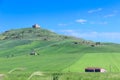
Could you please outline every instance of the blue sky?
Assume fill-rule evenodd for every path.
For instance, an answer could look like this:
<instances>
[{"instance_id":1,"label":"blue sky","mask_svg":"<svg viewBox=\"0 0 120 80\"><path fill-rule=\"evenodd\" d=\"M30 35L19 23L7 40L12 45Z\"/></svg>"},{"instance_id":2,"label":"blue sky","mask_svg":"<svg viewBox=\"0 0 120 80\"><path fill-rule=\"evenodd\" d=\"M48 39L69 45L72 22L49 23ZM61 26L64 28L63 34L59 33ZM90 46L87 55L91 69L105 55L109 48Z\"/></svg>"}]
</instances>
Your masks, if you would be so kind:
<instances>
[{"instance_id":1,"label":"blue sky","mask_svg":"<svg viewBox=\"0 0 120 80\"><path fill-rule=\"evenodd\" d=\"M32 27L30 26L36 23L40 25L43 28L51 30L60 34L70 35L82 38L89 40L107 42L111 42L120 43L120 0L0 0L0 32L2 32L9 29L15 29L17 28Z\"/></svg>"}]
</instances>

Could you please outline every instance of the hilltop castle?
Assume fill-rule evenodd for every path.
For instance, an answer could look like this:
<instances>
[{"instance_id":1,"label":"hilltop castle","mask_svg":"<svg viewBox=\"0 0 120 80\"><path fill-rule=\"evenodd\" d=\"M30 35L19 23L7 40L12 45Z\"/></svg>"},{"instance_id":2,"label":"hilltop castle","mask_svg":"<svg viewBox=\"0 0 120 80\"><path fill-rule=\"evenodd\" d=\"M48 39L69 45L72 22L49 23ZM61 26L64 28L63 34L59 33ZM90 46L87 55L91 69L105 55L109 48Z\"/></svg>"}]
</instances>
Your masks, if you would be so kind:
<instances>
[{"instance_id":1,"label":"hilltop castle","mask_svg":"<svg viewBox=\"0 0 120 80\"><path fill-rule=\"evenodd\" d=\"M32 25L32 28L40 28L40 25L36 24Z\"/></svg>"}]
</instances>

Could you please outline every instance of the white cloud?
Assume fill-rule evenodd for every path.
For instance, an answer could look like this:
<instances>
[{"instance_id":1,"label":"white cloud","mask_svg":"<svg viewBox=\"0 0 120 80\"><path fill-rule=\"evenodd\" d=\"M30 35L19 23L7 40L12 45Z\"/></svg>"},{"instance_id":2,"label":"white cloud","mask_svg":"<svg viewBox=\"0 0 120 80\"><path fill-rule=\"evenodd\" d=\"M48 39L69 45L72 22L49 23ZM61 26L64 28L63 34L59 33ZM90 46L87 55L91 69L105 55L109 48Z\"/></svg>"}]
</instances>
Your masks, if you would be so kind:
<instances>
[{"instance_id":1,"label":"white cloud","mask_svg":"<svg viewBox=\"0 0 120 80\"><path fill-rule=\"evenodd\" d=\"M67 30L63 30L60 32L62 32L66 35L77 36L78 33L74 30L69 30L71 29Z\"/></svg>"},{"instance_id":2,"label":"white cloud","mask_svg":"<svg viewBox=\"0 0 120 80\"><path fill-rule=\"evenodd\" d=\"M108 14L104 16L105 18L112 17L117 15L119 11L117 10L113 10L112 13Z\"/></svg>"},{"instance_id":3,"label":"white cloud","mask_svg":"<svg viewBox=\"0 0 120 80\"><path fill-rule=\"evenodd\" d=\"M105 18L110 17L112 17L116 15L114 14L109 14L104 16Z\"/></svg>"},{"instance_id":4,"label":"white cloud","mask_svg":"<svg viewBox=\"0 0 120 80\"><path fill-rule=\"evenodd\" d=\"M77 30L63 30L63 33L67 35L73 36L86 39L96 41L109 42L116 42L120 43L120 38L119 35L120 37L120 32L95 32L97 31L89 32L81 32Z\"/></svg>"},{"instance_id":5,"label":"white cloud","mask_svg":"<svg viewBox=\"0 0 120 80\"><path fill-rule=\"evenodd\" d=\"M88 13L94 13L104 10L101 8L97 8L99 9L89 10Z\"/></svg>"},{"instance_id":6,"label":"white cloud","mask_svg":"<svg viewBox=\"0 0 120 80\"><path fill-rule=\"evenodd\" d=\"M84 24L88 21L84 19L79 19L75 21L82 24Z\"/></svg>"},{"instance_id":7,"label":"white cloud","mask_svg":"<svg viewBox=\"0 0 120 80\"><path fill-rule=\"evenodd\" d=\"M59 26L67 26L69 24L64 24L60 23L60 24L57 25Z\"/></svg>"},{"instance_id":8,"label":"white cloud","mask_svg":"<svg viewBox=\"0 0 120 80\"><path fill-rule=\"evenodd\" d=\"M84 33L78 33L80 37L85 37L98 38L98 37L101 38L105 38L114 39L118 39L119 35L120 37L120 32L86 32ZM119 37L119 39L120 39L120 38Z\"/></svg>"}]
</instances>

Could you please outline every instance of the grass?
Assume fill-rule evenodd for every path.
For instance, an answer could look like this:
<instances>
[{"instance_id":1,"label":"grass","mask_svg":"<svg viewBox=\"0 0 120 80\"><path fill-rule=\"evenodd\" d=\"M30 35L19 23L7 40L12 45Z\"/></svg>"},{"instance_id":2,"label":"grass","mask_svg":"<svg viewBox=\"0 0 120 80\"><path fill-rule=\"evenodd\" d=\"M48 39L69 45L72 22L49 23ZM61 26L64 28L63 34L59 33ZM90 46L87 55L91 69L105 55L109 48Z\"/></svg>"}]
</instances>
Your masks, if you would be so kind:
<instances>
[{"instance_id":1,"label":"grass","mask_svg":"<svg viewBox=\"0 0 120 80\"><path fill-rule=\"evenodd\" d=\"M101 45L99 45L92 47L91 44L95 44L95 42L83 40L84 39L77 39L77 38L60 35L57 34L44 29L38 29L27 28L23 29L13 30L7 32L0 35L0 46L0 73L6 75L6 80L28 80L26 79L33 80L58 80L59 77L59 80L120 80L120 63L119 65L120 60L119 55L120 57L120 44L108 43L101 43ZM98 67L103 68L107 70L107 73L85 73L84 70L87 67ZM40 55L35 56L30 54L33 50L37 53ZM45 76L41 76L41 72L42 72L46 75ZM24 31L24 34L21 33ZM5 40L2 39L4 38Z\"/></svg>"},{"instance_id":2,"label":"grass","mask_svg":"<svg viewBox=\"0 0 120 80\"><path fill-rule=\"evenodd\" d=\"M72 65L66 69L65 70L65 71L69 69L74 72L84 72L84 69L88 67L96 67L103 68L107 70L107 72L120 72L120 66L119 61L120 63L120 57L119 59L120 54L118 53L86 53L85 55Z\"/></svg>"},{"instance_id":3,"label":"grass","mask_svg":"<svg viewBox=\"0 0 120 80\"><path fill-rule=\"evenodd\" d=\"M42 71L40 70L45 71L60 71L65 68L72 64L78 60L80 56L81 55L77 56L76 55L78 54L71 55L73 54L64 54L57 56L59 55L55 55L51 54L50 56L46 55L42 54L44 55L34 56L24 56L18 57L8 58L4 58L0 59L1 63L0 62L1 67L0 65L0 71L8 71L12 69L22 67L27 69L31 71L35 71L39 70Z\"/></svg>"},{"instance_id":4,"label":"grass","mask_svg":"<svg viewBox=\"0 0 120 80\"><path fill-rule=\"evenodd\" d=\"M30 78L31 74L32 73L25 72L15 72L11 74L7 74L6 77L3 78L6 80L120 80L120 75L119 77L120 73L75 73L71 72L65 73L43 73L45 74L41 76L41 75L38 74L40 73L34 74L35 75Z\"/></svg>"},{"instance_id":5,"label":"grass","mask_svg":"<svg viewBox=\"0 0 120 80\"><path fill-rule=\"evenodd\" d=\"M5 80L26 80L33 74L35 74L34 76L31 77L30 80L53 80L53 77L56 76L57 73L59 77L59 80L93 80L118 80L120 79L119 74L120 76L119 70L120 66L119 64L120 60L119 58L120 54L118 53L87 53L83 55L80 56L80 55L76 53L77 54L63 54L59 55L55 54L50 54L52 55L46 56L49 54L44 54L37 56L21 56L5 59L6 58L1 58L0 60L3 61L4 61L4 63L0 63L1 67L0 65L1 72L7 74L8 78L8 79ZM85 73L83 69L90 66L95 67L99 67L104 68L108 71L105 73ZM36 75L35 73L37 72L35 71L39 71L45 73L45 76L39 76L39 74ZM6 72L12 69L16 71L14 71L13 72L9 74ZM19 67L23 67L26 69L24 70L15 70L15 69L19 69ZM110 65L112 62L112 66ZM55 74L55 75L52 74L56 73Z\"/></svg>"},{"instance_id":6,"label":"grass","mask_svg":"<svg viewBox=\"0 0 120 80\"><path fill-rule=\"evenodd\" d=\"M48 41L30 40L21 40L17 42L17 40L6 40L4 41L0 41L2 43L0 49L0 62L1 60L0 67L0 71L2 72L6 72L11 70L15 68L22 68L20 67L27 69L31 72L32 71L39 71L37 70L43 71L47 71L52 72L57 71L61 72L62 71L69 71L69 70L73 72L84 72L84 68L93 66L97 67L101 67L107 69L107 71L110 71L110 67L111 67L111 71L116 72L120 70L119 67L120 67L119 63L120 59L119 60L120 53L119 55L120 50L119 49L119 45L113 45L115 44L109 45L104 45L93 47L89 46L91 45L77 44L73 44L74 40L55 41ZM28 55L34 50L40 55L34 56ZM9 47L4 47L6 46L11 46ZM112 69L113 68L115 69Z\"/></svg>"}]
</instances>

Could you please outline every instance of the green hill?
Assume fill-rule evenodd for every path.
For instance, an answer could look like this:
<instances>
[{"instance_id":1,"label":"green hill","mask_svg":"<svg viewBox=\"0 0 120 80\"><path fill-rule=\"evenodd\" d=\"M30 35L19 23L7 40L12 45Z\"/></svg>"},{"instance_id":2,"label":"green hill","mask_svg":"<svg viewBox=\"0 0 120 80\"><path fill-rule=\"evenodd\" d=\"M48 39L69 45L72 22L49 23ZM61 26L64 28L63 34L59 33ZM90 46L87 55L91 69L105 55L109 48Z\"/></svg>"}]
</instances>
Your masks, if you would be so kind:
<instances>
[{"instance_id":1,"label":"green hill","mask_svg":"<svg viewBox=\"0 0 120 80\"><path fill-rule=\"evenodd\" d=\"M39 28L22 28L24 29L20 29L10 30L6 31L0 35L0 39L3 40L16 40L20 39L18 40L22 39L23 41L23 39L32 40L42 40L46 41L44 40L49 41L57 41L67 39L74 39L76 38L61 35L56 34L56 33L45 29Z\"/></svg>"},{"instance_id":2,"label":"green hill","mask_svg":"<svg viewBox=\"0 0 120 80\"><path fill-rule=\"evenodd\" d=\"M89 67L96 67L105 68L108 72L112 71L113 72L120 72L120 66L119 64L120 60L119 56L120 56L120 44L108 43L95 42L73 37L61 35L55 33L45 29L39 28L22 28L24 29L20 29L5 31L4 33L0 34L0 63L0 71L3 72L7 72L12 69L17 68L26 68L26 71L31 72L35 71L39 71L56 72L56 71L63 72L69 72L67 71L76 72L84 72L84 68ZM38 55L31 55L31 53L35 53ZM109 66L111 66L111 70L110 68Z\"/></svg>"}]
</instances>

